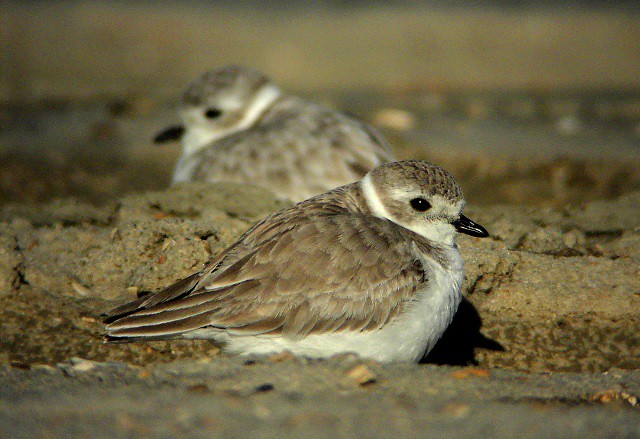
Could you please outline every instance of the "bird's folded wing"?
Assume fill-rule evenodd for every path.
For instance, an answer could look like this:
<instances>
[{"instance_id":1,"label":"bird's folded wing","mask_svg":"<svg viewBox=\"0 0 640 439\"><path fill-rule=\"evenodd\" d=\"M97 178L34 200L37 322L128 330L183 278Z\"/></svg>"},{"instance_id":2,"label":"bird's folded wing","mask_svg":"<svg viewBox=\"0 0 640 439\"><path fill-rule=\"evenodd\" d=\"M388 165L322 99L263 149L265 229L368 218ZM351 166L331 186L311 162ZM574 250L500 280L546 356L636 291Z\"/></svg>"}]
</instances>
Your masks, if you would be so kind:
<instances>
[{"instance_id":1,"label":"bird's folded wing","mask_svg":"<svg viewBox=\"0 0 640 439\"><path fill-rule=\"evenodd\" d=\"M133 311L125 306L129 315L113 320L107 327L108 335L115 338L126 337L149 338L173 335L207 326L217 327L231 333L282 333L291 337L301 337L311 333L347 330L374 330L383 326L399 313L426 280L426 274L412 242L413 234L386 220L369 216L352 214L306 218L294 228L285 228L281 234L270 229L266 240L244 235L260 245L225 259L198 281L192 276L161 292L162 300L150 298L152 306L142 306Z\"/></svg>"},{"instance_id":2,"label":"bird's folded wing","mask_svg":"<svg viewBox=\"0 0 640 439\"><path fill-rule=\"evenodd\" d=\"M146 295L109 311L103 315L105 323L110 323L120 318L141 310L153 307L160 303L173 301L185 296L193 291L205 275L209 273L227 256L230 251L234 250L233 246L226 249L215 257L212 261L210 261L204 269L187 277L177 281L169 286L153 294Z\"/></svg>"}]
</instances>

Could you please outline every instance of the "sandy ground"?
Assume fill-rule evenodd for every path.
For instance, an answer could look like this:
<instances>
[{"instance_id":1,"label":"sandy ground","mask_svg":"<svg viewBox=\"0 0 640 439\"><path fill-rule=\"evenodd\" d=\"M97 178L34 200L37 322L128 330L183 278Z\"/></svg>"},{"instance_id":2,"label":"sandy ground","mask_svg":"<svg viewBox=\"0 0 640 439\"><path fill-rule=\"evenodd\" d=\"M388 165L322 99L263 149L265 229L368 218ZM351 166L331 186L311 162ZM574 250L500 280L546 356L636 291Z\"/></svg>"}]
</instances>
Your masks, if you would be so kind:
<instances>
[{"instance_id":1,"label":"sandy ground","mask_svg":"<svg viewBox=\"0 0 640 439\"><path fill-rule=\"evenodd\" d=\"M1 368L2 388L0 431L7 437L293 437L524 437L639 437L638 410L629 404L630 394L639 395L639 372L615 370L605 374L524 374L501 370L474 369L426 365L419 366L405 365L381 366L346 356L321 362L289 359L247 361L237 358L218 358L138 368L118 363L94 363L75 359L55 367L38 367L31 370ZM369 380L360 384L353 376L366 370Z\"/></svg>"},{"instance_id":2,"label":"sandy ground","mask_svg":"<svg viewBox=\"0 0 640 439\"><path fill-rule=\"evenodd\" d=\"M188 184L171 189L126 195L100 207L66 199L38 205L6 204L0 211L0 288L3 306L0 312L0 429L14 437L86 435L102 437L204 435L279 437L290 434L332 437L433 435L437 437L518 436L640 436L637 399L640 395L640 271L640 191L616 199L596 201L573 207L547 208L509 205L469 206L467 214L491 231L491 240L462 237L459 242L466 264L465 301L450 329L422 365L381 365L347 356L321 362L283 357L250 360L225 356L206 341L103 344L100 314L115 305L194 272L258 218L284 205L265 191L253 186Z\"/></svg>"},{"instance_id":3,"label":"sandy ground","mask_svg":"<svg viewBox=\"0 0 640 439\"><path fill-rule=\"evenodd\" d=\"M101 345L99 315L108 307L146 292L156 290L197 270L213 255L233 242L253 221L284 205L264 190L252 186L188 184L168 190L129 195L99 209L82 203L59 201L37 206L7 205L0 212L5 226L0 234L2 257L1 285L4 295L2 351L0 357L6 361L55 363L76 355L98 361L123 360L140 365L153 358L143 344ZM443 361L464 364L479 361L485 365L541 372L550 371L603 372L612 367L640 368L638 264L640 241L637 213L640 208L640 191L613 200L589 203L581 207L559 209L506 206L468 207L467 214L487 227L493 237L489 240L461 237L460 243L466 262L465 290L468 299L451 331ZM56 327L65 328L79 335L71 340L60 338ZM200 342L201 355L209 355L211 346ZM187 352L193 343L181 343ZM476 346L491 348L474 352ZM18 330L28 325L30 332ZM165 361L174 357L161 354Z\"/></svg>"}]
</instances>

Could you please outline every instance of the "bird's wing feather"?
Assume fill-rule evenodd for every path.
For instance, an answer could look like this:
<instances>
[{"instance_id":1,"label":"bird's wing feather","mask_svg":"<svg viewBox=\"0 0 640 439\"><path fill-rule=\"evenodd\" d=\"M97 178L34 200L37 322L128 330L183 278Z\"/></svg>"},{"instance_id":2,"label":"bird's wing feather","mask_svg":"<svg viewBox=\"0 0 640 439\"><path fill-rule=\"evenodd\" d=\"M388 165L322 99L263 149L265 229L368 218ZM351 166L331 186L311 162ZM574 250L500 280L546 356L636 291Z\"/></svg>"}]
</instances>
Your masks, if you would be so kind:
<instances>
[{"instance_id":1,"label":"bird's wing feather","mask_svg":"<svg viewBox=\"0 0 640 439\"><path fill-rule=\"evenodd\" d=\"M264 238L257 229L245 235L244 240L261 243L250 251L229 252L197 278L192 276L147 299L146 303L138 301L120 308L129 314L112 320L106 329L111 337L154 337L180 333L208 326L220 328L232 333L282 333L292 337L302 337L310 333L349 330L374 330L383 326L402 311L405 303L412 298L427 276L412 241L416 236L386 220L369 216L351 214L303 218L296 227L286 228L275 234L271 228ZM113 312L109 315L123 315Z\"/></svg>"}]
</instances>

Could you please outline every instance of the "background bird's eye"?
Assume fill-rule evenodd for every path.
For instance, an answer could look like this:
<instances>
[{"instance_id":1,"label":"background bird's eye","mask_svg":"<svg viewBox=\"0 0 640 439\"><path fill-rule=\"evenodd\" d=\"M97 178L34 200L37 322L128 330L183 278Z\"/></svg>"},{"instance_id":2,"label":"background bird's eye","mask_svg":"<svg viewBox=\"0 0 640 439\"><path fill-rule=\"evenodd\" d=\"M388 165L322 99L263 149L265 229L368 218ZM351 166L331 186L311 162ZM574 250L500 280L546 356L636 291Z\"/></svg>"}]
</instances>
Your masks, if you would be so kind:
<instances>
[{"instance_id":1,"label":"background bird's eye","mask_svg":"<svg viewBox=\"0 0 640 439\"><path fill-rule=\"evenodd\" d=\"M209 119L213 119L219 117L222 113L221 111L215 108L210 108L205 111L205 117Z\"/></svg>"},{"instance_id":2,"label":"background bird's eye","mask_svg":"<svg viewBox=\"0 0 640 439\"><path fill-rule=\"evenodd\" d=\"M422 198L415 198L410 201L411 206L412 206L416 211L423 212L431 208L432 207L431 205L426 199Z\"/></svg>"}]
</instances>

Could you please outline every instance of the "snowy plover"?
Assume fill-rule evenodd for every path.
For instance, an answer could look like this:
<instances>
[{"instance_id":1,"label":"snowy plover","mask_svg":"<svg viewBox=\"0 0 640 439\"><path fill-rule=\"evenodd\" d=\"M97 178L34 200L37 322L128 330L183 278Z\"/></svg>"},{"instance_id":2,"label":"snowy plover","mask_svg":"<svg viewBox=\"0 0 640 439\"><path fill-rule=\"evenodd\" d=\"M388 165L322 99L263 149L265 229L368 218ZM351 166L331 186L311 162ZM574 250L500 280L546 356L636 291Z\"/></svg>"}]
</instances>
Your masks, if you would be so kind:
<instances>
[{"instance_id":1,"label":"snowy plover","mask_svg":"<svg viewBox=\"0 0 640 439\"><path fill-rule=\"evenodd\" d=\"M202 338L216 340L227 352L243 354L269 354L287 350L297 355L323 357L350 351L379 361L417 361L433 347L451 321L461 299L463 263L455 241L458 232L480 237L489 236L486 230L461 214L464 202L460 187L444 169L422 161L402 161L382 165L367 174L361 181L340 187L273 214L252 227L234 244L220 254L202 270L150 296L144 297L108 312L106 320L107 339L125 341L176 338Z\"/></svg>"},{"instance_id":2,"label":"snowy plover","mask_svg":"<svg viewBox=\"0 0 640 439\"><path fill-rule=\"evenodd\" d=\"M268 188L280 196L299 201L342 185L359 180L370 170L383 163L393 160L387 144L374 129L341 113L284 93L261 73L245 67L229 66L206 73L191 83L183 94L180 111L183 124L167 128L154 139L159 143L182 138L183 150L173 173L173 183L187 181L231 181L257 184Z\"/></svg>"}]
</instances>

